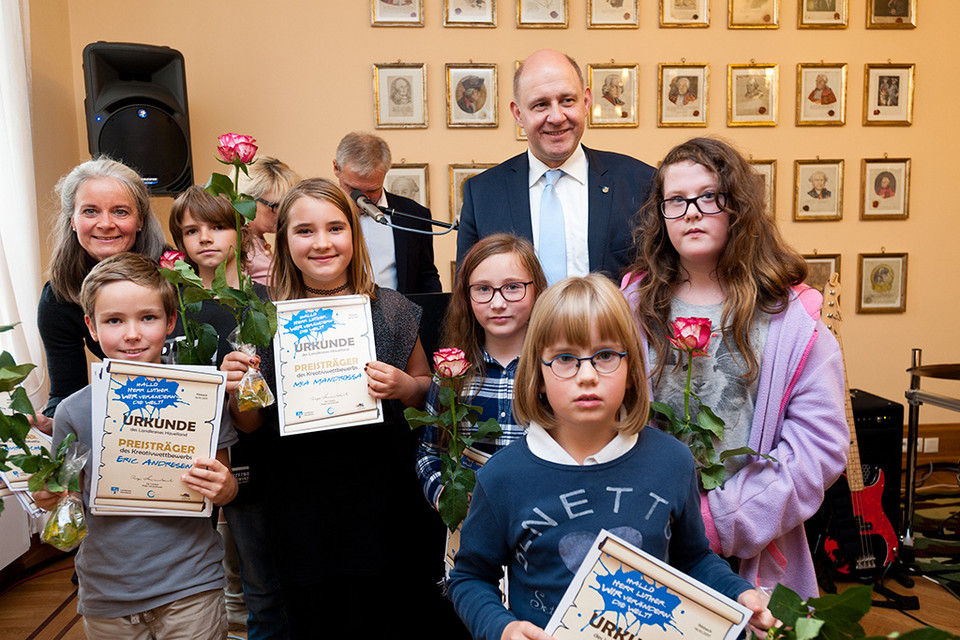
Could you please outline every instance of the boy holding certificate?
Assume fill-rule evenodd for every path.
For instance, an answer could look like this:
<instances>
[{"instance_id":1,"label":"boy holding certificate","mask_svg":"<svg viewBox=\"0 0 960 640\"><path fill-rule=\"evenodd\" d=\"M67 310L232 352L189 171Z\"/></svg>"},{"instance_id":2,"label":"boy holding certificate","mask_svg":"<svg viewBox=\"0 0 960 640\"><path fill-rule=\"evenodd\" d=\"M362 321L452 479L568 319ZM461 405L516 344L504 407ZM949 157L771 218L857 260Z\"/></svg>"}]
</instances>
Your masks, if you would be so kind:
<instances>
[{"instance_id":1,"label":"boy holding certificate","mask_svg":"<svg viewBox=\"0 0 960 640\"><path fill-rule=\"evenodd\" d=\"M98 516L86 513L88 533L76 555L76 569L79 580L78 612L83 616L87 638L171 637L227 638L227 626L224 602L223 543L207 517ZM164 341L176 322L176 305L173 287L159 274L156 262L137 254L122 253L99 262L85 278L80 295L86 323L94 340L99 342L107 358L142 363L159 363ZM221 506L235 497L237 486L229 466L227 447L237 440L232 425L225 423L220 426L217 458L198 457L182 477L183 484ZM92 393L90 385L63 400L54 417L54 444L72 433L85 446L93 446ZM48 510L53 509L60 495L44 490L33 494L36 504ZM81 480L84 505L89 509L91 476L96 473L88 461Z\"/></svg>"}]
</instances>

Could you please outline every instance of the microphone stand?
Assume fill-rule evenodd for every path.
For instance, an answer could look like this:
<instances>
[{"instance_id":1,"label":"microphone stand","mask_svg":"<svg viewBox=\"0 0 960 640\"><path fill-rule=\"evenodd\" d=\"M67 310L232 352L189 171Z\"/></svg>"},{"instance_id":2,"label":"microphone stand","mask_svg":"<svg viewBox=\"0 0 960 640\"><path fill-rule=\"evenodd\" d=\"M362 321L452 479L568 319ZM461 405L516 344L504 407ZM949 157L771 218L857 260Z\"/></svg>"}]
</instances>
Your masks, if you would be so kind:
<instances>
[{"instance_id":1,"label":"microphone stand","mask_svg":"<svg viewBox=\"0 0 960 640\"><path fill-rule=\"evenodd\" d=\"M391 207L384 207L376 205L381 211L392 216L396 216L437 226L443 227L446 230L437 232L396 225L389 221L384 221L380 224L405 231L427 235L444 235L458 229L459 225L459 220L450 223L422 217L398 211Z\"/></svg>"}]
</instances>

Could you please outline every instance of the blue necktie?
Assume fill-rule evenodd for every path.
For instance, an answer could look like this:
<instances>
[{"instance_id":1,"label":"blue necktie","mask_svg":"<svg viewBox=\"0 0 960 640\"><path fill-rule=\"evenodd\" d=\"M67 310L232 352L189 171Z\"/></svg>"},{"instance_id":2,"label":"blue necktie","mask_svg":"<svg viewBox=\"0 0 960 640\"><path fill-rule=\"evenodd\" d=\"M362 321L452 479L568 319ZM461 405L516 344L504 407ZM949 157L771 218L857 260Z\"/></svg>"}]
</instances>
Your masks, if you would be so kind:
<instances>
[{"instance_id":1,"label":"blue necktie","mask_svg":"<svg viewBox=\"0 0 960 640\"><path fill-rule=\"evenodd\" d=\"M549 286L566 277L567 273L567 265L564 221L562 205L556 190L556 184L563 172L558 169L551 169L544 174L545 184L540 203L539 236L538 254Z\"/></svg>"}]
</instances>

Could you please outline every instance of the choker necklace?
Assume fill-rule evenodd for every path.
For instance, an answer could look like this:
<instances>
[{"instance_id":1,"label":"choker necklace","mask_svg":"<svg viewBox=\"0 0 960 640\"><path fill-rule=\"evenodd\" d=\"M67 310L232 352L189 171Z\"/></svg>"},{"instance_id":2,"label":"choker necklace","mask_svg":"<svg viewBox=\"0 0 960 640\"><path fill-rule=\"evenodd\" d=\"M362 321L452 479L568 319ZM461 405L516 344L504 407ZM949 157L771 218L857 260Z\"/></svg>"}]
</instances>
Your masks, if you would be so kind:
<instances>
[{"instance_id":1,"label":"choker necklace","mask_svg":"<svg viewBox=\"0 0 960 640\"><path fill-rule=\"evenodd\" d=\"M338 287L331 289L318 289L314 288L304 285L307 291L315 295L324 296L328 296L335 295L344 291L349 287L349 283L345 283Z\"/></svg>"}]
</instances>

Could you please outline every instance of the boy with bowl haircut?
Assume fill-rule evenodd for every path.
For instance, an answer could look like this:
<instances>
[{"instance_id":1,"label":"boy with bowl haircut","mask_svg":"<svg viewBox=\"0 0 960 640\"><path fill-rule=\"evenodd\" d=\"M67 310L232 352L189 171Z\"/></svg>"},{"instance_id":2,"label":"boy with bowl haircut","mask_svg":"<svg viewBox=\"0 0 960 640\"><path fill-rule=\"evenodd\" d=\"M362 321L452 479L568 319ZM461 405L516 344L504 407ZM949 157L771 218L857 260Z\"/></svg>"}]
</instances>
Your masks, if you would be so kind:
<instances>
[{"instance_id":1,"label":"boy with bowl haircut","mask_svg":"<svg viewBox=\"0 0 960 640\"><path fill-rule=\"evenodd\" d=\"M224 601L223 542L207 517L98 516L86 513L87 534L77 553L75 564L79 582L78 612L83 616L87 638L227 638L227 626ZM107 358L145 363L159 363L164 340L177 321L174 287L159 274L157 262L138 254L122 253L99 262L85 278L79 295L87 326ZM238 439L227 417L220 426L217 458L198 457L182 477L184 484L221 506L235 497L238 487L229 467L228 447ZM92 448L92 391L89 385L62 401L54 417L54 444L72 432L82 444ZM33 494L37 505L52 511L61 495L43 490ZM83 504L89 507L91 470L89 458L81 480Z\"/></svg>"}]
</instances>

